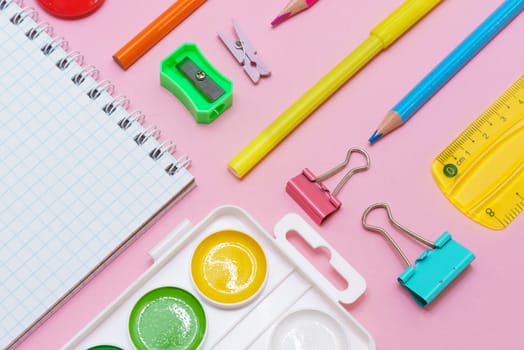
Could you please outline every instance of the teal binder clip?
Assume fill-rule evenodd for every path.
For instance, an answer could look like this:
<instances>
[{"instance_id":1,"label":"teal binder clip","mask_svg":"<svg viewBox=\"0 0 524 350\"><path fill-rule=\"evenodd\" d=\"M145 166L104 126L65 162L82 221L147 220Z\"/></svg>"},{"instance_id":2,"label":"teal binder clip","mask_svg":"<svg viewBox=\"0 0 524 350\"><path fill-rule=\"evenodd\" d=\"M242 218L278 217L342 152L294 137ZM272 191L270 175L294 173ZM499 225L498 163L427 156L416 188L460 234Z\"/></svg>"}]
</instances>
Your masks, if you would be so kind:
<instances>
[{"instance_id":1,"label":"teal binder clip","mask_svg":"<svg viewBox=\"0 0 524 350\"><path fill-rule=\"evenodd\" d=\"M395 221L387 204L383 203L378 203L372 205L365 210L362 217L362 225L368 230L380 233L393 245L408 266L404 272L397 279L401 285L407 288L415 300L421 307L425 307L447 287L452 281L456 279L474 259L475 255L469 250L454 240L448 232L444 232L434 243L406 228ZM377 208L381 208L386 209L389 219L395 227L421 243L430 247L431 249L425 250L416 260L413 266L405 254L387 231L380 227L367 224L366 220L369 212Z\"/></svg>"}]
</instances>

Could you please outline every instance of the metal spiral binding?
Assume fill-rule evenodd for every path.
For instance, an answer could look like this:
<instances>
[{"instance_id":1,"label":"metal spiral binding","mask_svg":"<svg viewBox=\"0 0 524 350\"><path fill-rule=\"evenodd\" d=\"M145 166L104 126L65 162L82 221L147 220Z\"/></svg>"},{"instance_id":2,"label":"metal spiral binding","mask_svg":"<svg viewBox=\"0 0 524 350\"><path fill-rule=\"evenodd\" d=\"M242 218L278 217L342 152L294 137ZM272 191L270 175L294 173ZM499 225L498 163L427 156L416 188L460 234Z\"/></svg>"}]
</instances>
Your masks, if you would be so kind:
<instances>
[{"instance_id":1,"label":"metal spiral binding","mask_svg":"<svg viewBox=\"0 0 524 350\"><path fill-rule=\"evenodd\" d=\"M129 106L130 101L129 100L126 96L122 95L118 95L118 96L114 98L111 102L107 104L103 107L103 111L108 115L112 114L116 111L119 106L123 108L123 109L127 109Z\"/></svg>"},{"instance_id":2,"label":"metal spiral binding","mask_svg":"<svg viewBox=\"0 0 524 350\"><path fill-rule=\"evenodd\" d=\"M56 40L52 40L52 41L45 44L41 49L42 53L47 56L54 52L54 50L58 47L62 47L66 52L68 48L68 42L62 37L61 37Z\"/></svg>"},{"instance_id":3,"label":"metal spiral binding","mask_svg":"<svg viewBox=\"0 0 524 350\"><path fill-rule=\"evenodd\" d=\"M64 70L70 66L71 62L76 61L79 65L83 65L84 61L84 56L78 51L73 51L66 56L62 58L57 61L56 65L60 70Z\"/></svg>"},{"instance_id":4,"label":"metal spiral binding","mask_svg":"<svg viewBox=\"0 0 524 350\"><path fill-rule=\"evenodd\" d=\"M0 0L0 10L3 10L7 8L13 1L11 0Z\"/></svg>"},{"instance_id":5,"label":"metal spiral binding","mask_svg":"<svg viewBox=\"0 0 524 350\"><path fill-rule=\"evenodd\" d=\"M148 128L134 137L135 142L139 145L141 146L142 145L151 137L158 139L160 135L160 130L154 125L153 125Z\"/></svg>"},{"instance_id":6,"label":"metal spiral binding","mask_svg":"<svg viewBox=\"0 0 524 350\"><path fill-rule=\"evenodd\" d=\"M142 111L136 110L130 114L126 117L122 119L118 122L118 125L121 129L125 130L129 128L134 122L137 122L142 125L145 119L145 116Z\"/></svg>"},{"instance_id":7,"label":"metal spiral binding","mask_svg":"<svg viewBox=\"0 0 524 350\"><path fill-rule=\"evenodd\" d=\"M114 86L111 82L107 80L103 80L93 88L87 93L87 96L93 100L99 97L103 91L105 91L110 95L112 95L114 91Z\"/></svg>"},{"instance_id":8,"label":"metal spiral binding","mask_svg":"<svg viewBox=\"0 0 524 350\"><path fill-rule=\"evenodd\" d=\"M22 5L23 0L0 0L0 11L5 9L11 5L12 3L16 3L20 8Z\"/></svg>"},{"instance_id":9,"label":"metal spiral binding","mask_svg":"<svg viewBox=\"0 0 524 350\"><path fill-rule=\"evenodd\" d=\"M24 21L26 17L30 16L33 20L37 21L38 17L38 14L36 10L32 7L25 7L19 12L14 15L10 18L10 22L16 25L20 24Z\"/></svg>"},{"instance_id":10,"label":"metal spiral binding","mask_svg":"<svg viewBox=\"0 0 524 350\"><path fill-rule=\"evenodd\" d=\"M44 32L48 33L49 36L52 36L53 32L53 28L50 23L46 22L40 22L37 27L34 27L27 31L25 35L31 40L38 38L41 33Z\"/></svg>"},{"instance_id":11,"label":"metal spiral binding","mask_svg":"<svg viewBox=\"0 0 524 350\"><path fill-rule=\"evenodd\" d=\"M163 143L158 147L154 148L149 154L149 155L153 160L157 160L161 158L166 152L171 154L172 153L176 150L176 145L171 141L167 141Z\"/></svg>"},{"instance_id":12,"label":"metal spiral binding","mask_svg":"<svg viewBox=\"0 0 524 350\"><path fill-rule=\"evenodd\" d=\"M89 65L85 67L81 70L81 71L75 74L71 79L74 83L75 85L79 85L83 83L85 81L86 77L90 75L96 80L98 80L99 76L99 70L93 65Z\"/></svg>"},{"instance_id":13,"label":"metal spiral binding","mask_svg":"<svg viewBox=\"0 0 524 350\"><path fill-rule=\"evenodd\" d=\"M166 173L171 176L172 176L178 172L181 168L185 168L189 167L191 163L191 159L187 156L183 156L177 161L168 165L165 169Z\"/></svg>"},{"instance_id":14,"label":"metal spiral binding","mask_svg":"<svg viewBox=\"0 0 524 350\"><path fill-rule=\"evenodd\" d=\"M106 80L98 82L100 71L93 65L84 66L84 57L79 51L73 51L56 61L55 65L59 70L63 71L67 69L75 60L82 69L71 76L72 83L78 86L82 85L86 80L86 78L90 76L97 82L95 86L90 88L86 94L90 99L94 100L101 96L104 92L112 97L115 87L110 81ZM43 45L40 49L45 56L51 55L58 47L62 47L63 51L68 51L68 43L63 37L57 38L53 38L53 27L47 22L42 22L25 32L25 36L30 40L34 40L40 36L44 32L52 39ZM107 115L111 115L121 108L126 111L130 104L130 100L125 95L118 95L105 105L102 109ZM134 110L116 123L123 130L127 130L136 122L142 126L145 121L145 116L140 110ZM152 149L148 154L153 161L157 161L167 154L171 154L175 152L177 146L171 141L166 141ZM32 18L36 23L38 19L38 13L33 7L24 7L13 15L9 21L15 25L21 25L27 17ZM144 144L151 138L158 139L160 135L160 130L157 126L153 125L133 136L133 140L140 146ZM173 176L182 168L186 168L191 164L191 160L188 156L184 156L179 159L169 163L164 170L169 176ZM0 0L0 11L4 10L14 3L22 7L21 0Z\"/></svg>"}]
</instances>

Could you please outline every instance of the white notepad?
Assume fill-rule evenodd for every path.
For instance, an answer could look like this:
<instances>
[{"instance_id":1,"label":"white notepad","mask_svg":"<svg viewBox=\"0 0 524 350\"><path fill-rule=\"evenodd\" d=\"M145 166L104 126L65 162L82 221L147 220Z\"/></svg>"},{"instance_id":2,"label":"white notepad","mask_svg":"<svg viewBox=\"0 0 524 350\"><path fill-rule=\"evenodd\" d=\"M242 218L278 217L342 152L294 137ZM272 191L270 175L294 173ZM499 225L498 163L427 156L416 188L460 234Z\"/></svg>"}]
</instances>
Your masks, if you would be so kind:
<instances>
[{"instance_id":1,"label":"white notepad","mask_svg":"<svg viewBox=\"0 0 524 350\"><path fill-rule=\"evenodd\" d=\"M79 57L65 50L59 39L54 39L30 16L31 11L21 9L15 2L0 0L0 311L0 349L21 340L42 322L143 231L157 217L193 187L195 178L186 170L187 158L177 160L172 156L174 145L157 141L158 131L153 127L142 127L142 113L126 111L127 102L124 98L111 96L111 85L96 80L93 67L79 64ZM36 29L37 37L30 39L30 29Z\"/></svg>"}]
</instances>

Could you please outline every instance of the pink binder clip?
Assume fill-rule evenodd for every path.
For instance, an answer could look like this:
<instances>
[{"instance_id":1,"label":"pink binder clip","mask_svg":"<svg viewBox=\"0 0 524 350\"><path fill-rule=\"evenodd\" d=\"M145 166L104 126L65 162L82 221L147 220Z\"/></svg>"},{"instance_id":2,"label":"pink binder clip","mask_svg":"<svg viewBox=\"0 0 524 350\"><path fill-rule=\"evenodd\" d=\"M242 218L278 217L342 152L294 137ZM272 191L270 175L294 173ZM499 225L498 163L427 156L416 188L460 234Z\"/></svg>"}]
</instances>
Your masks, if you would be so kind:
<instances>
[{"instance_id":1,"label":"pink binder clip","mask_svg":"<svg viewBox=\"0 0 524 350\"><path fill-rule=\"evenodd\" d=\"M349 178L356 173L369 169L370 165L370 159L368 154L365 150L355 147L348 150L345 161L323 174L317 177L306 167L302 173L289 180L286 186L286 191L303 209L312 219L315 223L319 225L330 215L339 209L342 204L336 197ZM361 153L366 159L366 165L353 168L348 171L340 181L332 193L322 182L341 171L349 162L352 153Z\"/></svg>"}]
</instances>

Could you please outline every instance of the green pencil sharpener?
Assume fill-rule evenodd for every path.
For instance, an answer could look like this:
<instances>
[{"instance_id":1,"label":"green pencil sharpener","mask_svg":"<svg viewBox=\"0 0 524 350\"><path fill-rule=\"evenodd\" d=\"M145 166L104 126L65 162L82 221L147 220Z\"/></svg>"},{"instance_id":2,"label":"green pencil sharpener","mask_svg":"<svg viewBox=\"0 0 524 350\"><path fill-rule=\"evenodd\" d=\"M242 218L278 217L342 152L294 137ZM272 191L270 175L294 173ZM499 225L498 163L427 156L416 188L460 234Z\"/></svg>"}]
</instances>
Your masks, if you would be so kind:
<instances>
[{"instance_id":1,"label":"green pencil sharpener","mask_svg":"<svg viewBox=\"0 0 524 350\"><path fill-rule=\"evenodd\" d=\"M212 66L194 43L185 43L178 48L161 62L160 77L160 84L176 96L185 106L190 111L197 123L203 123L207 124L213 121L227 109L232 105L232 99L233 83Z\"/></svg>"}]
</instances>

